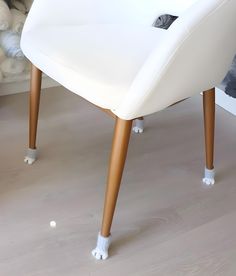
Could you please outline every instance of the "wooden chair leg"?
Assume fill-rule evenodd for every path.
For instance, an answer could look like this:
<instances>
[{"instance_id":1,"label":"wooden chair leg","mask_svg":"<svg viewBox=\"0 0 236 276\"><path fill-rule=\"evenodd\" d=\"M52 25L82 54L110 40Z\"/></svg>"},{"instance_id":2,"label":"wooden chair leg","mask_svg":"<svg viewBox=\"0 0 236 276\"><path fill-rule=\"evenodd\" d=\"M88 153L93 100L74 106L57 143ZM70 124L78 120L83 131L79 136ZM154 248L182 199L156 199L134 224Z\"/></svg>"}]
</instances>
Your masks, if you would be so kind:
<instances>
[{"instance_id":1,"label":"wooden chair leg","mask_svg":"<svg viewBox=\"0 0 236 276\"><path fill-rule=\"evenodd\" d=\"M32 64L31 71L31 83L29 101L29 148L27 152L27 156L25 158L25 162L29 164L31 164L35 161L37 157L36 142L37 131L38 119L39 110L40 98L41 86L42 76L42 72L36 67Z\"/></svg>"},{"instance_id":2,"label":"wooden chair leg","mask_svg":"<svg viewBox=\"0 0 236 276\"><path fill-rule=\"evenodd\" d=\"M105 200L103 218L101 232L99 233L96 250L95 248L91 253L98 259L106 259L108 256L108 250L110 243L110 232L113 218L118 195L121 181L126 158L130 136L132 125L132 120L128 121L117 118L116 121L114 135L108 175L107 186Z\"/></svg>"},{"instance_id":3,"label":"wooden chair leg","mask_svg":"<svg viewBox=\"0 0 236 276\"><path fill-rule=\"evenodd\" d=\"M213 185L215 181L214 178L214 144L215 122L215 88L213 88L203 93L203 101L204 117L205 139L206 162L205 175L204 179L203 177L203 182L208 185Z\"/></svg>"}]
</instances>

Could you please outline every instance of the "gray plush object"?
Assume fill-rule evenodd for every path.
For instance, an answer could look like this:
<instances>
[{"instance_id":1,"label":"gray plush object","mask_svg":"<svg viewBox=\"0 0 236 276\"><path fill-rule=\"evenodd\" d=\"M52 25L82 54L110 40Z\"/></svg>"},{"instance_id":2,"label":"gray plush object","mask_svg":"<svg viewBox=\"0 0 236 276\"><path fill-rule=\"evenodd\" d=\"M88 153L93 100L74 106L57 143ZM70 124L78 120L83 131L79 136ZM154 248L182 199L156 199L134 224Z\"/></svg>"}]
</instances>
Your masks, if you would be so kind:
<instances>
[{"instance_id":1,"label":"gray plush object","mask_svg":"<svg viewBox=\"0 0 236 276\"><path fill-rule=\"evenodd\" d=\"M18 60L20 59L11 58L7 58L2 62L0 66L2 73L3 76L6 77L12 77L19 74L23 73L26 67L26 60L22 59Z\"/></svg>"},{"instance_id":2,"label":"gray plush object","mask_svg":"<svg viewBox=\"0 0 236 276\"><path fill-rule=\"evenodd\" d=\"M26 7L23 2L16 0L4 0L7 4L9 8L14 8L22 12L22 13L26 13Z\"/></svg>"},{"instance_id":3,"label":"gray plush object","mask_svg":"<svg viewBox=\"0 0 236 276\"><path fill-rule=\"evenodd\" d=\"M3 0L8 6L10 9L14 8L20 11L25 14L26 13L28 13L32 5L33 1L34 0Z\"/></svg>"},{"instance_id":4,"label":"gray plush object","mask_svg":"<svg viewBox=\"0 0 236 276\"><path fill-rule=\"evenodd\" d=\"M225 93L230 96L234 98L236 98L236 55L233 61L233 62L233 63L230 70L226 76L223 82L223 85L225 85Z\"/></svg>"},{"instance_id":5,"label":"gray plush object","mask_svg":"<svg viewBox=\"0 0 236 276\"><path fill-rule=\"evenodd\" d=\"M10 12L11 10L12 17L12 21L11 30L16 33L18 33L20 36L26 19L26 15L15 9L11 9Z\"/></svg>"},{"instance_id":6,"label":"gray plush object","mask_svg":"<svg viewBox=\"0 0 236 276\"><path fill-rule=\"evenodd\" d=\"M171 24L179 17L167 14L165 14L160 16L159 16L155 22L154 22L153 26L158 28L167 29L171 26Z\"/></svg>"},{"instance_id":7,"label":"gray plush object","mask_svg":"<svg viewBox=\"0 0 236 276\"><path fill-rule=\"evenodd\" d=\"M8 29L11 25L12 18L11 15L10 11L6 3L4 2L6 1L0 0L0 31L3 31Z\"/></svg>"},{"instance_id":8,"label":"gray plush object","mask_svg":"<svg viewBox=\"0 0 236 276\"><path fill-rule=\"evenodd\" d=\"M11 4L11 0L4 0L4 2L6 2L6 3L10 8Z\"/></svg>"},{"instance_id":9,"label":"gray plush object","mask_svg":"<svg viewBox=\"0 0 236 276\"><path fill-rule=\"evenodd\" d=\"M20 47L20 37L17 33L10 30L8 31L0 32L0 44L2 48L6 55L6 56L10 57L19 58L23 58L24 56L22 51Z\"/></svg>"}]
</instances>

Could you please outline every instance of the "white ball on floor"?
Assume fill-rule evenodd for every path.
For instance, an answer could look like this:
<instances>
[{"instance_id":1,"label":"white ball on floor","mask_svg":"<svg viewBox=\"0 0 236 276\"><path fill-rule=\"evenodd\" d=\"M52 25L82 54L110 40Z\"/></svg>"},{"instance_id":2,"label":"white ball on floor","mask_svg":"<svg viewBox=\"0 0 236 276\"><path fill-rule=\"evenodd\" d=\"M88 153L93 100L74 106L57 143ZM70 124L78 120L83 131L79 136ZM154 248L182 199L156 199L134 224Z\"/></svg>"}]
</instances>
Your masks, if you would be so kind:
<instances>
[{"instance_id":1,"label":"white ball on floor","mask_svg":"<svg viewBox=\"0 0 236 276\"><path fill-rule=\"evenodd\" d=\"M51 221L50 224L51 229L52 228L56 228L56 222L55 221Z\"/></svg>"}]
</instances>

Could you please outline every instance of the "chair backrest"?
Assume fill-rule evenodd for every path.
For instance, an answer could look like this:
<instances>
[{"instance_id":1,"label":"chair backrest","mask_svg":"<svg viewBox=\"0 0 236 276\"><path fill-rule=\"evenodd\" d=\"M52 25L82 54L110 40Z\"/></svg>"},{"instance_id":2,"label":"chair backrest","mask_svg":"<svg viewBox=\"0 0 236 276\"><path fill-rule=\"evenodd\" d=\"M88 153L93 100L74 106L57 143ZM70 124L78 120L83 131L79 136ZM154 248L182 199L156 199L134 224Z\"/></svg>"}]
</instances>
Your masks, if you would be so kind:
<instances>
[{"instance_id":1,"label":"chair backrest","mask_svg":"<svg viewBox=\"0 0 236 276\"><path fill-rule=\"evenodd\" d=\"M196 0L173 24L167 32L166 38L161 42L151 54L136 78L129 93L115 113L122 118L129 119L144 115L150 114L160 110L180 100L220 84L229 67L236 52L236 0Z\"/></svg>"},{"instance_id":2,"label":"chair backrest","mask_svg":"<svg viewBox=\"0 0 236 276\"><path fill-rule=\"evenodd\" d=\"M68 1L64 0L34 0L32 7L25 24L24 31L27 31L31 29L36 28L41 25L47 26L50 25L85 24L108 23L137 24L151 26L158 16L165 13L170 13L174 15L180 15L191 5L198 0L98 0L72 0Z\"/></svg>"},{"instance_id":3,"label":"chair backrest","mask_svg":"<svg viewBox=\"0 0 236 276\"><path fill-rule=\"evenodd\" d=\"M174 15L178 16L184 13L191 5L198 0L109 0L109 4L107 6L107 11L101 15L107 22L114 23L119 23L121 22L125 24L139 24L148 26L152 26L153 23L158 16L168 13Z\"/></svg>"}]
</instances>

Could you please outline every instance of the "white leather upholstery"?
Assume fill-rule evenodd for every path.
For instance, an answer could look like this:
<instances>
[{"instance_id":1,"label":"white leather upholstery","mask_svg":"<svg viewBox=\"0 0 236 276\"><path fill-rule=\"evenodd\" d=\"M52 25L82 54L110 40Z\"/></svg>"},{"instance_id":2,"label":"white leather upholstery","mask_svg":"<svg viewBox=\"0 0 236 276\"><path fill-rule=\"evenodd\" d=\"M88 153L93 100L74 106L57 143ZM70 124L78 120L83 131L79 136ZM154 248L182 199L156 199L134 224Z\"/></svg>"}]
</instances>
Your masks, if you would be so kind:
<instances>
[{"instance_id":1,"label":"white leather upholstery","mask_svg":"<svg viewBox=\"0 0 236 276\"><path fill-rule=\"evenodd\" d=\"M58 81L70 90L80 95L91 102L104 108L116 109L122 101L136 76L139 70L145 62L150 52L154 49L156 44L161 41L166 33L164 30L149 27L131 26L125 27L118 25L112 25L61 26L41 28L35 32L31 31L25 37L23 44L24 51L31 61L35 64L47 74Z\"/></svg>"},{"instance_id":2,"label":"white leather upholstery","mask_svg":"<svg viewBox=\"0 0 236 276\"><path fill-rule=\"evenodd\" d=\"M37 67L73 92L100 106L111 110L122 119L131 119L153 113L162 109L177 101L213 87L221 82L236 52L236 0L115 0L55 0L35 0L23 31L21 45L24 53ZM154 28L151 26L157 16L164 13L175 14L181 16L167 31Z\"/></svg>"}]
</instances>

